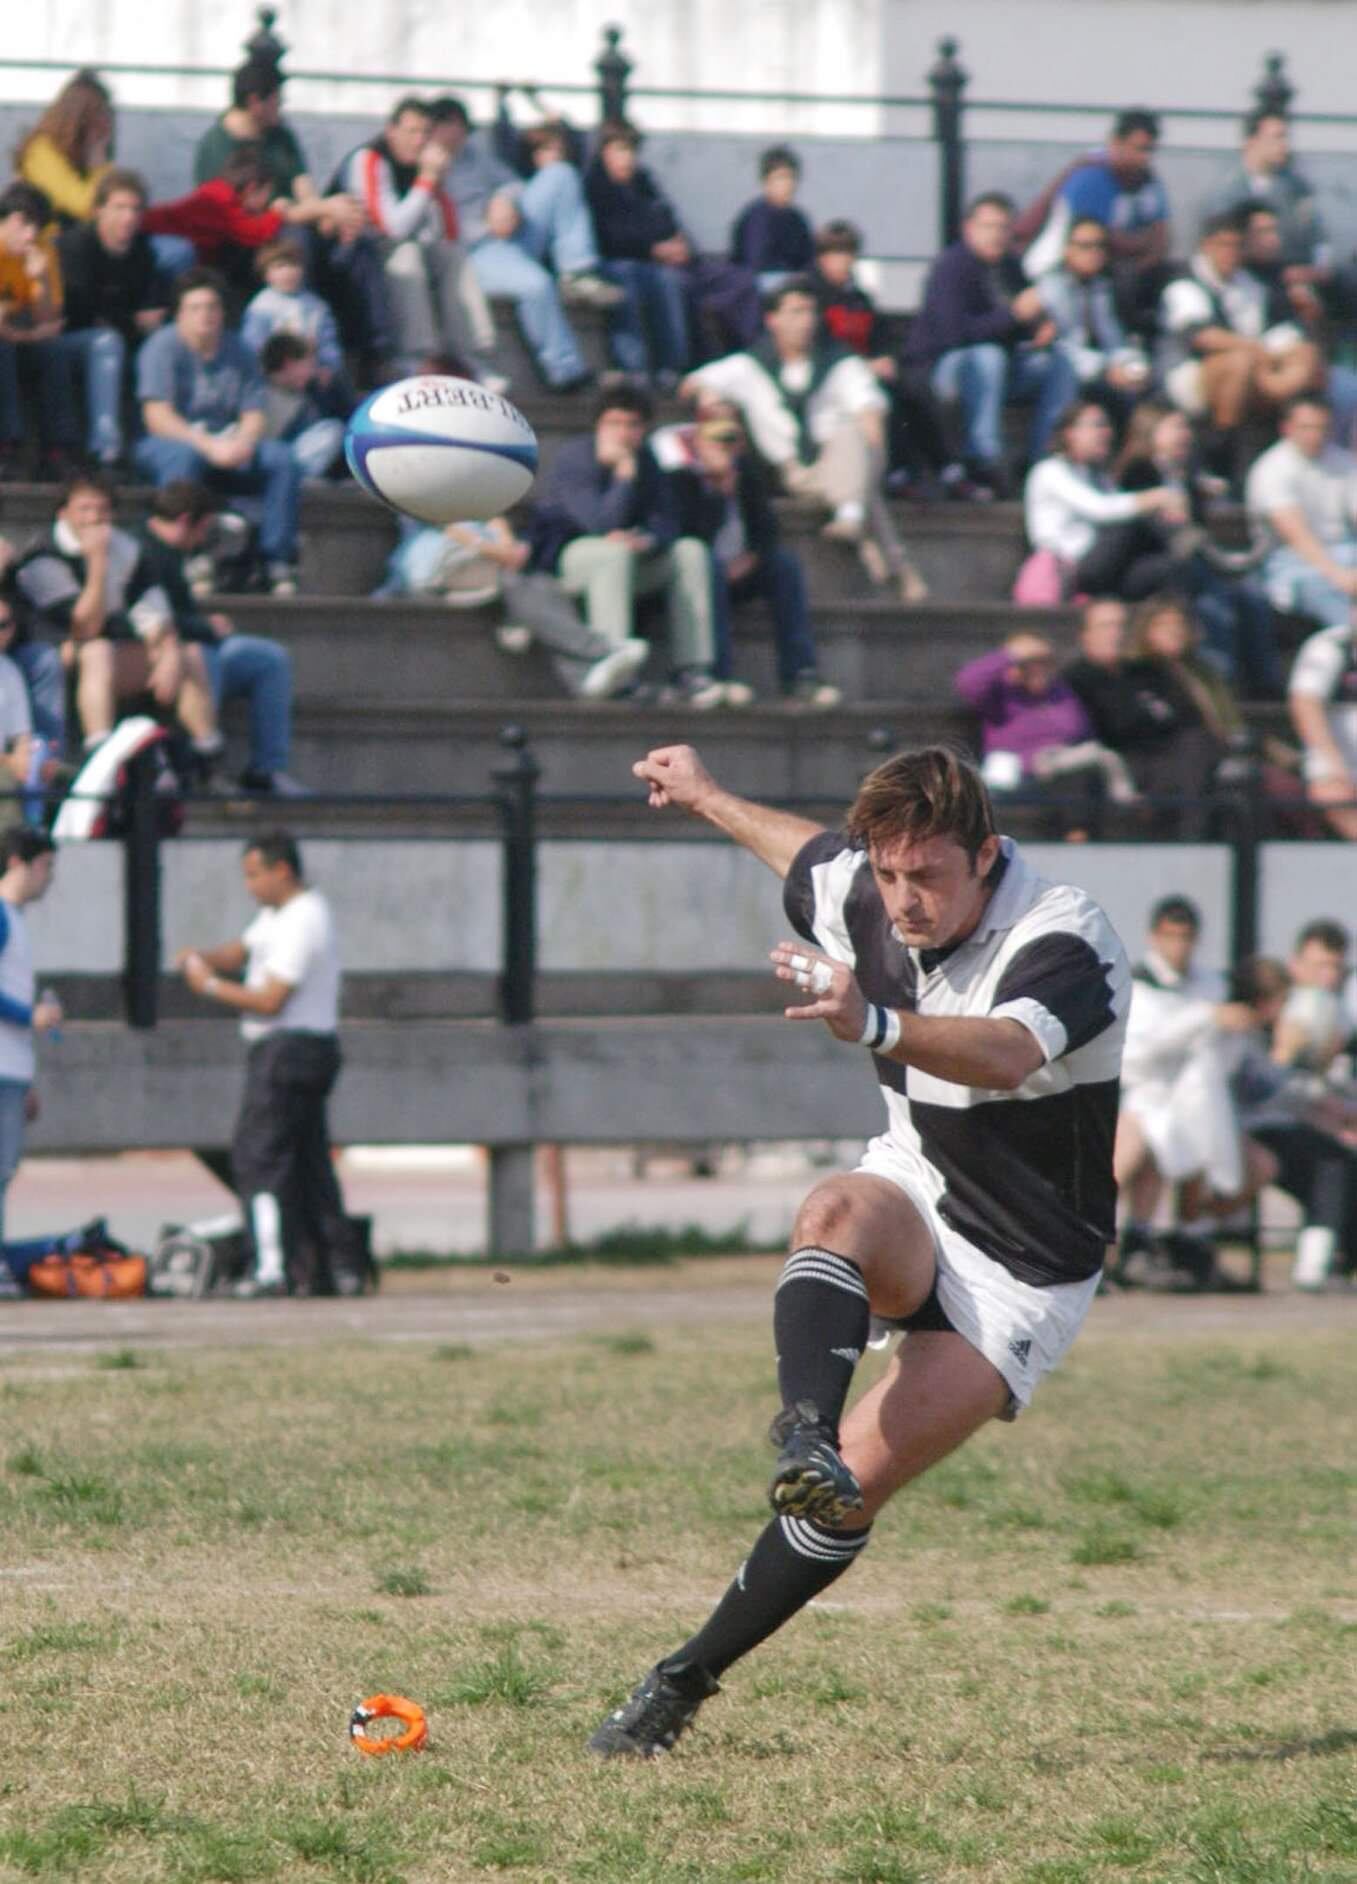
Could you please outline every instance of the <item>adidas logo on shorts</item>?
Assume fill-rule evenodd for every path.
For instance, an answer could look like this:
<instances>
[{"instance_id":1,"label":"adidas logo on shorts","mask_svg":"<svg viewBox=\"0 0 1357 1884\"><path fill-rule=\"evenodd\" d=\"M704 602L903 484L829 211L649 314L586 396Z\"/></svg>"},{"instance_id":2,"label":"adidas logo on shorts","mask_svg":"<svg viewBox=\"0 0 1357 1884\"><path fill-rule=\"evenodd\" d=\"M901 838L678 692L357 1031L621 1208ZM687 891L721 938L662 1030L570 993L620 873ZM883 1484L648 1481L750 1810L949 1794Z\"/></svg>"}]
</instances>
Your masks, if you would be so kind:
<instances>
[{"instance_id":1,"label":"adidas logo on shorts","mask_svg":"<svg viewBox=\"0 0 1357 1884\"><path fill-rule=\"evenodd\" d=\"M1009 1343L1009 1351L1017 1359L1020 1364L1025 1366L1029 1360L1032 1344L1030 1339L1023 1338L1014 1340Z\"/></svg>"}]
</instances>

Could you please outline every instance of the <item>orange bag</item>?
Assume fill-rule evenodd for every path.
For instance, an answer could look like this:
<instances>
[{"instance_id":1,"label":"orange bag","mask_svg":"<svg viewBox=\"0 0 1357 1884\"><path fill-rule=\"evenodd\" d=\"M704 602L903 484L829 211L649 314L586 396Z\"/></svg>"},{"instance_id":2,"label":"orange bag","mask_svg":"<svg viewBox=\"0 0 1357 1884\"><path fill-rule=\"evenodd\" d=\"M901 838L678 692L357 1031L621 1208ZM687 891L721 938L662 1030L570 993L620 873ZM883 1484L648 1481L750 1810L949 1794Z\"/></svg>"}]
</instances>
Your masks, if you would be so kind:
<instances>
[{"instance_id":1,"label":"orange bag","mask_svg":"<svg viewBox=\"0 0 1357 1884\"><path fill-rule=\"evenodd\" d=\"M35 1296L62 1298L71 1297L122 1299L144 1296L146 1292L148 1265L146 1257L122 1252L106 1251L101 1253L52 1254L38 1259L28 1268L26 1280L28 1291Z\"/></svg>"}]
</instances>

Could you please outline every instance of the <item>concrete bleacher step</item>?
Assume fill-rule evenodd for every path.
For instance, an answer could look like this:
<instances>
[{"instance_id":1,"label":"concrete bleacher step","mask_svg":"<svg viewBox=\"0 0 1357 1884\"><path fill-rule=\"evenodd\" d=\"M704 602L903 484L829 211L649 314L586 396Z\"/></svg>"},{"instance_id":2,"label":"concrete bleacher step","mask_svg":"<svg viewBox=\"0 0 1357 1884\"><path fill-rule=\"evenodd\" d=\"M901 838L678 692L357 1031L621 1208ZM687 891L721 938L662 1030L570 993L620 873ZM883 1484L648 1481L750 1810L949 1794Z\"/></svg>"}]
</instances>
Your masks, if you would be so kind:
<instances>
[{"instance_id":1,"label":"concrete bleacher step","mask_svg":"<svg viewBox=\"0 0 1357 1884\"><path fill-rule=\"evenodd\" d=\"M1014 505L974 506L947 504L927 507L894 506L896 524L910 554L939 600L986 600L1006 595L1024 553L1021 514ZM395 515L350 483L307 485L302 502L300 585L305 594L367 596L379 583L397 534ZM825 511L786 499L776 505L786 541L803 556L812 595L817 601L868 596L874 593L853 550L820 537ZM50 526L57 493L53 485L6 484L0 492L0 533L20 545ZM118 493L118 516L129 524L144 517L151 493L143 486L127 486ZM576 434L587 420L587 405L570 418L568 432ZM554 401L557 410L575 404L571 401Z\"/></svg>"},{"instance_id":2,"label":"concrete bleacher step","mask_svg":"<svg viewBox=\"0 0 1357 1884\"><path fill-rule=\"evenodd\" d=\"M778 799L847 800L863 773L892 747L944 736L965 737L966 721L952 710L903 705L884 710L859 706L812 714L775 706L741 712L638 708L624 704L521 701L450 708L414 704L383 709L299 706L294 729L292 769L313 789L326 793L486 794L493 770L506 761L499 733L511 721L524 729L542 770L542 791L627 798L636 788L630 771L635 760L656 745L689 741L701 746L721 780L737 792Z\"/></svg>"},{"instance_id":3,"label":"concrete bleacher step","mask_svg":"<svg viewBox=\"0 0 1357 1884\"><path fill-rule=\"evenodd\" d=\"M539 646L519 656L504 653L495 642L495 627L510 613L499 606L458 611L428 600L297 597L293 599L229 598L232 615L242 631L275 635L292 651L296 695L311 706L382 705L414 700L451 706L470 701L554 700L564 698L549 657ZM911 607L872 599L818 603L813 610L821 673L841 687L852 702L946 700L956 668L1031 620L1029 614L1006 603L932 603ZM771 621L763 608L749 608L736 615L735 671L763 700L779 698ZM663 611L649 612L644 623L657 644L648 678L662 680L666 663ZM1043 621L1059 646L1073 643L1074 614L1066 610Z\"/></svg>"}]
</instances>

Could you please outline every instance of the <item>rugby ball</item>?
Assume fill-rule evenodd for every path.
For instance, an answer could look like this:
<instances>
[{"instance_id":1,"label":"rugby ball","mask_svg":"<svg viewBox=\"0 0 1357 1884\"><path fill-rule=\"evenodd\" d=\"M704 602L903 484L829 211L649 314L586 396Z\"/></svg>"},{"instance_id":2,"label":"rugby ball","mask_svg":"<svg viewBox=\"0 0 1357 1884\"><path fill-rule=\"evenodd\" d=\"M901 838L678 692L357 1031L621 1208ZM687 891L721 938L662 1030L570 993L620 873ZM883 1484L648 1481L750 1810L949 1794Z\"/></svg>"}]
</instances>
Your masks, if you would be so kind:
<instances>
[{"instance_id":1,"label":"rugby ball","mask_svg":"<svg viewBox=\"0 0 1357 1884\"><path fill-rule=\"evenodd\" d=\"M489 520L524 498L535 478L539 448L533 428L510 401L464 378L428 375L409 378L381 388L364 401L349 420L344 452L355 479L374 496L396 510L428 524Z\"/></svg>"}]
</instances>

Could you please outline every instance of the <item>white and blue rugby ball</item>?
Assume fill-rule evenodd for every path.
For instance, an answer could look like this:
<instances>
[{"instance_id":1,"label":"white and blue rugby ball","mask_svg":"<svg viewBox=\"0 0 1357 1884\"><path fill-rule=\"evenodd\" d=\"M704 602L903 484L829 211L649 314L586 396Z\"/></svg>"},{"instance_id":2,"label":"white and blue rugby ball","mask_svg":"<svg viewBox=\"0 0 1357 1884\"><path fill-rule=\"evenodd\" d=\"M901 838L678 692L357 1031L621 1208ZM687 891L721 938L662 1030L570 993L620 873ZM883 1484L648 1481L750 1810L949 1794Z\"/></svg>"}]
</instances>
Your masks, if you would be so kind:
<instances>
[{"instance_id":1,"label":"white and blue rugby ball","mask_svg":"<svg viewBox=\"0 0 1357 1884\"><path fill-rule=\"evenodd\" d=\"M363 401L348 423L344 451L354 478L374 496L395 509L430 525L489 520L524 498L533 483L538 465L538 444L533 428L510 401L464 378L428 375L409 378L383 387Z\"/></svg>"}]
</instances>

